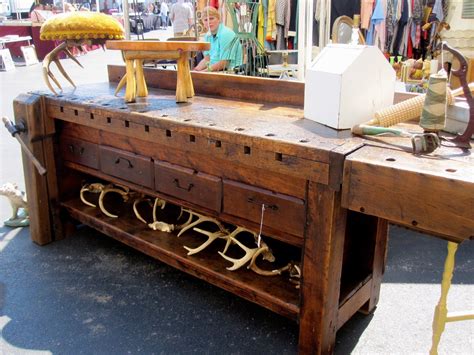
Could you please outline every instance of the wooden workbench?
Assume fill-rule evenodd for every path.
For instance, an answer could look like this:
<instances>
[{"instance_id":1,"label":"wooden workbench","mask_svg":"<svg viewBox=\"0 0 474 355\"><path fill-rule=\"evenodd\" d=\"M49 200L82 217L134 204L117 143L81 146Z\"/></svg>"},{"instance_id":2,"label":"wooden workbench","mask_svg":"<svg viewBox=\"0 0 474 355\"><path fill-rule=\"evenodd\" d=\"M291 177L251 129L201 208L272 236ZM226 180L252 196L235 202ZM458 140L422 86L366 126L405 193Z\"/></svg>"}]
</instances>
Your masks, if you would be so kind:
<instances>
[{"instance_id":1,"label":"wooden workbench","mask_svg":"<svg viewBox=\"0 0 474 355\"><path fill-rule=\"evenodd\" d=\"M422 173L413 170L413 156L403 151L411 144L403 141L392 142L392 146L351 136L347 131L339 132L302 118L303 84L289 82L204 73L192 73L196 94L191 103L177 104L174 99L175 71L146 70L148 85L158 87L136 103L126 105L122 98L112 96L116 83L124 74L124 67L109 67L110 83L85 86L56 97L45 92L18 96L14 103L16 122L26 122L29 132L20 134L49 171L45 177L38 175L32 164L25 160L25 175L31 213L31 238L41 245L66 236L76 220L168 264L299 322L300 326L300 353L331 353L334 347L336 332L357 311L370 312L376 307L384 267L387 236L387 219L417 227L425 231L438 226L427 222L431 213L439 209L438 199L446 195L430 193L431 202L419 209L427 216L409 216L403 211L412 212L420 200L410 199L394 206L398 176L417 175L416 184L404 184L403 194L419 191ZM108 218L98 210L81 203L78 196L82 183L96 181L119 183L149 196L160 197L170 202L219 219L224 222L258 231L261 219L261 203L266 205L262 234L277 256L276 267L295 260L301 265L302 276L299 290L283 276L263 277L243 268L233 272L224 269L230 264L217 256L215 247L193 256L186 255L183 245L197 246L197 234L189 233L179 237L151 230L136 219L124 213L120 219ZM444 155L441 159L416 158L438 169L451 169L456 161L455 175L427 171L427 182L437 177L436 189L450 189L454 177L463 176L454 185L455 191L467 190L462 201L440 207L456 206L448 216L457 215L463 227L452 231L448 227L434 232L459 240L467 238L472 230L473 176L469 174L473 159L467 153L461 157ZM379 163L391 151L401 164L390 165ZM372 182L385 189L371 189Z\"/></svg>"}]
</instances>

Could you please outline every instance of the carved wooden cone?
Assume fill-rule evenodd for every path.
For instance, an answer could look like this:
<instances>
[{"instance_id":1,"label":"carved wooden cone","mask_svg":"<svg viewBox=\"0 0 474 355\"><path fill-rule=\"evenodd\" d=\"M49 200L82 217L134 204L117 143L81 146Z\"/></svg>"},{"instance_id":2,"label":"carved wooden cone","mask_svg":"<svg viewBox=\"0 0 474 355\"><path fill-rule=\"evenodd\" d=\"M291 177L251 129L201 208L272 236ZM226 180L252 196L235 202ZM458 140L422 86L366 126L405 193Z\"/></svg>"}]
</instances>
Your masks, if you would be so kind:
<instances>
[{"instance_id":1,"label":"carved wooden cone","mask_svg":"<svg viewBox=\"0 0 474 355\"><path fill-rule=\"evenodd\" d=\"M189 63L190 57L189 53L185 53L185 67L186 79L187 97L190 98L194 96L194 90L191 73L190 70L190 65Z\"/></svg>"},{"instance_id":2,"label":"carved wooden cone","mask_svg":"<svg viewBox=\"0 0 474 355\"><path fill-rule=\"evenodd\" d=\"M188 92L189 91L188 86L189 84L187 78L186 70L189 72L189 66L187 69L186 66L186 56L182 52L177 61L177 75L176 98L176 102L180 103L181 102L187 102Z\"/></svg>"},{"instance_id":3,"label":"carved wooden cone","mask_svg":"<svg viewBox=\"0 0 474 355\"><path fill-rule=\"evenodd\" d=\"M128 102L135 102L136 94L136 82L135 77L134 60L128 59L126 61L126 84L125 101Z\"/></svg>"},{"instance_id":4,"label":"carved wooden cone","mask_svg":"<svg viewBox=\"0 0 474 355\"><path fill-rule=\"evenodd\" d=\"M138 59L135 61L136 65L136 69L135 67L136 72L137 88L137 96L140 97L144 97L148 96L148 91L144 75L143 64L144 60L142 59Z\"/></svg>"}]
</instances>

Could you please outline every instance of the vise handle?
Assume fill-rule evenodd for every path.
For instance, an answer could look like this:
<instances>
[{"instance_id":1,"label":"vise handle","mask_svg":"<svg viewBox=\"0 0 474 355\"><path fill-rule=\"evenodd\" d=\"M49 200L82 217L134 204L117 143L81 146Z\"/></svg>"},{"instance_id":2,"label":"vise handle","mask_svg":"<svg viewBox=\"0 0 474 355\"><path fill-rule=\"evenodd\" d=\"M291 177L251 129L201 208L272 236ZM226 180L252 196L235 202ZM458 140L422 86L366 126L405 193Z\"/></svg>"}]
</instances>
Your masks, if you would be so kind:
<instances>
[{"instance_id":1,"label":"vise handle","mask_svg":"<svg viewBox=\"0 0 474 355\"><path fill-rule=\"evenodd\" d=\"M26 128L23 124L19 125L16 125L6 117L2 117L2 120L6 128L13 137L17 139L24 152L34 165L37 169L40 175L45 175L47 171L46 170L39 161L34 155L29 148L25 143L17 134L22 132L26 132Z\"/></svg>"}]
</instances>

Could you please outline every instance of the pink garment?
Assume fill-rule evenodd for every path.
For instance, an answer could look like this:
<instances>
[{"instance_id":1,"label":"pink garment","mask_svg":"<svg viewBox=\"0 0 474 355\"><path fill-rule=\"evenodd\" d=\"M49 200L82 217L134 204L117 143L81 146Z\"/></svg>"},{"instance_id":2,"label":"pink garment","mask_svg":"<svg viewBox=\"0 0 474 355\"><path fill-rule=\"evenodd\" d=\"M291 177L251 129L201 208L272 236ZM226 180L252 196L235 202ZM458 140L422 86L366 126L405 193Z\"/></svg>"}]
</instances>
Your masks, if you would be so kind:
<instances>
[{"instance_id":1,"label":"pink garment","mask_svg":"<svg viewBox=\"0 0 474 355\"><path fill-rule=\"evenodd\" d=\"M370 25L370 20L372 16L374 5L375 0L361 0L361 28L364 29L368 29Z\"/></svg>"}]
</instances>

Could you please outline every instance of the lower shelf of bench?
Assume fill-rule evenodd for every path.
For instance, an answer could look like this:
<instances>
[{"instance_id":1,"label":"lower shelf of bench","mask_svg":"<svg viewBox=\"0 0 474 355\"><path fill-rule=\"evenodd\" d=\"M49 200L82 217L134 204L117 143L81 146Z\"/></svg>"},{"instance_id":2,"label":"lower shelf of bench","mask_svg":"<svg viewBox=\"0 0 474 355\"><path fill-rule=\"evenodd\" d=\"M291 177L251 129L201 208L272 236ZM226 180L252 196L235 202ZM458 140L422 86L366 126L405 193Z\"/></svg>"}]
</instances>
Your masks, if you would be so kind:
<instances>
[{"instance_id":1,"label":"lower shelf of bench","mask_svg":"<svg viewBox=\"0 0 474 355\"><path fill-rule=\"evenodd\" d=\"M243 267L236 271L229 271L225 268L231 264L218 255L219 245L213 245L196 255L189 256L183 246L195 247L204 240L196 233L189 231L178 238L175 234L166 233L152 230L134 218L129 217L111 218L107 217L97 208L86 206L78 199L63 202L62 205L74 219L97 230L102 233L169 265L228 291L286 317L297 320L300 312L300 291L289 281L287 276L277 276L269 277L261 276ZM340 296L340 303L337 330L368 300L373 278L369 275L363 279L353 280L341 285ZM283 265L274 265L278 267Z\"/></svg>"},{"instance_id":2,"label":"lower shelf of bench","mask_svg":"<svg viewBox=\"0 0 474 355\"><path fill-rule=\"evenodd\" d=\"M165 263L176 268L256 303L286 317L297 320L299 312L299 292L286 276L275 276L269 277L261 276L243 267L236 271L229 271L225 268L232 265L217 254L217 249L212 245L207 249L197 254L189 256L183 246L195 247L205 240L192 232L188 231L178 238L175 234L166 233L152 230L133 217L108 218L97 208L86 206L78 199L61 203L73 218L125 244Z\"/></svg>"}]
</instances>

